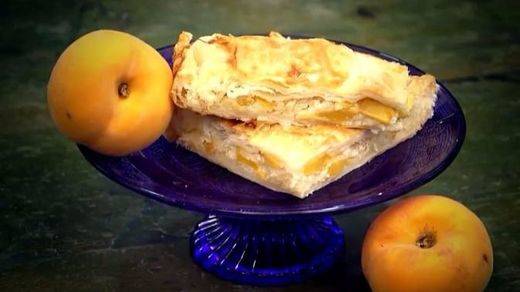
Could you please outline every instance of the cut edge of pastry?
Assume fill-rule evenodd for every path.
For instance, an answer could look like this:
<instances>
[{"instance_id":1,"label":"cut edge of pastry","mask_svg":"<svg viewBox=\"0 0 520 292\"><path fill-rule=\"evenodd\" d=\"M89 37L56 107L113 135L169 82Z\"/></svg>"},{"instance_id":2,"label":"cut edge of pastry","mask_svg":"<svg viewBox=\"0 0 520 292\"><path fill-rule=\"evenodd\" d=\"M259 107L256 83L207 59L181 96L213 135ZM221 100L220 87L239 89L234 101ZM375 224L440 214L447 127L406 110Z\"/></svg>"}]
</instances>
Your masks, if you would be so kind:
<instances>
[{"instance_id":1,"label":"cut edge of pastry","mask_svg":"<svg viewBox=\"0 0 520 292\"><path fill-rule=\"evenodd\" d=\"M190 120L187 124L193 129L183 128L179 130L178 126L183 125L183 121L172 119L172 126L167 135L169 140L177 139L178 143L192 151L213 162L226 168L232 172L273 190L291 194L299 198L303 198L365 164L378 155L395 146L401 142L415 135L432 115L436 97L436 87L431 88L431 83L426 79L416 79L415 83L418 102L414 104L411 113L402 122L401 128L390 131L382 131L377 133L367 130L358 130L361 135L336 147L343 150L332 156L326 152L330 161L326 161L326 168L322 169L322 175L306 174L292 170L281 171L272 165L267 167L265 165L272 164L276 165L277 161L256 160L243 153L236 150L246 147L252 147L248 141L248 133L254 130L249 129L246 123L227 120L211 116L202 116L195 113L190 113L197 121ZM217 135L222 135L223 139L214 140ZM330 171L336 161L340 162ZM322 153L318 153L314 156L319 158ZM174 117L179 117L183 114L177 113ZM306 129L292 126L293 129ZM239 141L230 144L233 139ZM259 151L253 147L253 151Z\"/></svg>"}]
</instances>

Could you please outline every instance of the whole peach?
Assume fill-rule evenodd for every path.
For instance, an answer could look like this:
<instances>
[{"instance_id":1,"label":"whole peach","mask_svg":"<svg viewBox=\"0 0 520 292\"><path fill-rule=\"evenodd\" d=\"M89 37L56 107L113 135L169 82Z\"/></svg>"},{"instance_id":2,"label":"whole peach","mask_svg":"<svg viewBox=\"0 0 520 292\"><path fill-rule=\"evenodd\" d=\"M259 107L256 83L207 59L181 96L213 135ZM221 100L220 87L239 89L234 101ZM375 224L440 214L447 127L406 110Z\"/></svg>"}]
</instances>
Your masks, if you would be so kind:
<instances>
[{"instance_id":1,"label":"whole peach","mask_svg":"<svg viewBox=\"0 0 520 292\"><path fill-rule=\"evenodd\" d=\"M493 253L490 239L483 223L474 213L460 203L446 197L435 195L422 195L405 199L388 208L373 221L365 237L362 252L362 265L363 271L373 291L483 291L489 280L493 267Z\"/></svg>"},{"instance_id":2,"label":"whole peach","mask_svg":"<svg viewBox=\"0 0 520 292\"><path fill-rule=\"evenodd\" d=\"M70 139L85 145L99 152L110 155L124 155L144 148L158 138L165 130L171 118L173 107L169 94L173 78L170 67L157 51L143 41L129 34L111 30L99 30L87 34L74 41L60 56L51 73L47 89L48 106L52 117L59 130Z\"/></svg>"}]
</instances>

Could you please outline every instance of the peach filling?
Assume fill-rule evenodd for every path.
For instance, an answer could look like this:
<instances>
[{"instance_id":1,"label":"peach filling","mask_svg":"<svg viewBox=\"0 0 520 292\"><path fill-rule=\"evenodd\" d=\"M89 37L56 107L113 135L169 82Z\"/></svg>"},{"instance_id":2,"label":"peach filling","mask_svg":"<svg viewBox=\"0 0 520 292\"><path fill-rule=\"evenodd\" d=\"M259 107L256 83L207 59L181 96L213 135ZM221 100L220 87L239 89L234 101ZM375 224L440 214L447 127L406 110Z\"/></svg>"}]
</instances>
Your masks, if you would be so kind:
<instances>
[{"instance_id":1,"label":"peach filling","mask_svg":"<svg viewBox=\"0 0 520 292\"><path fill-rule=\"evenodd\" d=\"M316 112L313 118L318 120L325 121L333 123L342 123L350 119L355 115L359 113L372 118L380 122L387 124L391 123L393 118L398 115L398 112L392 108L385 105L377 101L370 98L365 98L360 100L355 104L346 103L345 107L337 110L329 111Z\"/></svg>"},{"instance_id":2,"label":"peach filling","mask_svg":"<svg viewBox=\"0 0 520 292\"><path fill-rule=\"evenodd\" d=\"M256 96L241 96L236 99L236 102L241 106L250 106L254 104L255 104L262 108L267 109L269 110L274 108L274 104L260 97Z\"/></svg>"},{"instance_id":3,"label":"peach filling","mask_svg":"<svg viewBox=\"0 0 520 292\"><path fill-rule=\"evenodd\" d=\"M393 117L397 115L397 111L392 108L385 105L379 102L369 98L366 98L359 101L358 102L360 112L365 115L377 120L383 123L389 124Z\"/></svg>"},{"instance_id":4,"label":"peach filling","mask_svg":"<svg viewBox=\"0 0 520 292\"><path fill-rule=\"evenodd\" d=\"M278 169L283 168L283 162L277 157L271 154L264 152L262 152L260 153L267 165L268 165L272 168Z\"/></svg>"},{"instance_id":5,"label":"peach filling","mask_svg":"<svg viewBox=\"0 0 520 292\"><path fill-rule=\"evenodd\" d=\"M348 164L349 160L348 158L344 158L340 159L336 159L336 160L332 162L327 171L330 176L335 176L341 173L347 164Z\"/></svg>"},{"instance_id":6,"label":"peach filling","mask_svg":"<svg viewBox=\"0 0 520 292\"><path fill-rule=\"evenodd\" d=\"M302 170L305 175L310 175L318 172L322 170L324 165L325 165L330 161L332 157L326 153L324 153L314 158L309 161L303 166Z\"/></svg>"},{"instance_id":7,"label":"peach filling","mask_svg":"<svg viewBox=\"0 0 520 292\"><path fill-rule=\"evenodd\" d=\"M255 162L248 158L238 149L236 151L236 157L237 161L249 167L254 170L255 173L259 176L263 178L265 178L266 175L264 170L258 166Z\"/></svg>"}]
</instances>

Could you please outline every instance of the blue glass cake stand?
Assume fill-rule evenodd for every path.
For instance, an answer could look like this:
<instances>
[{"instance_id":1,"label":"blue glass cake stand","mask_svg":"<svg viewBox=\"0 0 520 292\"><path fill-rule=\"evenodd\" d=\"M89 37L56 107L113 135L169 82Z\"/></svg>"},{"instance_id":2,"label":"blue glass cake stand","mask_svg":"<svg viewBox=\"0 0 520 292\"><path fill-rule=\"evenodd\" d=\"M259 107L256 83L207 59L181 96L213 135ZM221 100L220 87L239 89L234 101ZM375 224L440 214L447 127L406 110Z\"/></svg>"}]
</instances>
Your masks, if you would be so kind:
<instances>
[{"instance_id":1,"label":"blue glass cake stand","mask_svg":"<svg viewBox=\"0 0 520 292\"><path fill-rule=\"evenodd\" d=\"M191 236L191 251L194 261L205 269L223 279L244 284L261 285L275 285L299 282L325 271L345 254L344 232L334 221L330 214L345 212L386 201L400 196L426 183L441 173L453 161L460 149L465 136L465 120L460 106L451 93L440 83L434 115L417 135L380 155L367 164L302 200L289 195L272 191L229 172L199 156L161 138L144 150L124 157L109 157L95 152L83 146L78 146L86 159L105 176L138 193L170 205L207 214L206 218L197 225ZM368 48L344 43L352 49L406 65L412 74L421 75L422 71L404 61ZM172 46L167 46L158 50L171 66L172 58Z\"/></svg>"}]
</instances>

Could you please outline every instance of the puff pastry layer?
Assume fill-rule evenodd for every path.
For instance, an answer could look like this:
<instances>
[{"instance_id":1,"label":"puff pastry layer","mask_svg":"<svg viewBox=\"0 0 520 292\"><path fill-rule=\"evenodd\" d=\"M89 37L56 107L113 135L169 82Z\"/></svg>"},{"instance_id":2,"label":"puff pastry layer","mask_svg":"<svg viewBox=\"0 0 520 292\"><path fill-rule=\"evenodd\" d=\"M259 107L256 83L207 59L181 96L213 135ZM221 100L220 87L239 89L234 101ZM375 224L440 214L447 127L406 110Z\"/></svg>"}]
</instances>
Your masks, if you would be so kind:
<instances>
[{"instance_id":1,"label":"puff pastry layer","mask_svg":"<svg viewBox=\"0 0 520 292\"><path fill-rule=\"evenodd\" d=\"M178 106L203 114L211 114L225 118L246 121L254 120L287 125L311 125L318 122L359 128L382 129L393 127L409 114L416 100L416 92L435 89L435 79L432 75L410 76L406 66L394 62L390 62L365 54L356 52L345 46L322 39L290 39L274 32L267 36L235 36L216 34L202 37L192 42L192 34L183 31L176 44L173 69L174 77L172 96Z\"/></svg>"},{"instance_id":2,"label":"puff pastry layer","mask_svg":"<svg viewBox=\"0 0 520 292\"><path fill-rule=\"evenodd\" d=\"M165 137L171 140L175 140L185 147L241 176L274 190L291 194L300 198L304 198L317 189L322 187L364 164L374 157L415 134L432 115L436 96L434 91L423 91L418 95L409 115L403 118L399 127L378 132L364 129L355 129L332 125L318 124L306 127L294 126L284 126L279 124L249 123L225 119L209 115L203 115L184 109L177 109Z\"/></svg>"}]
</instances>

